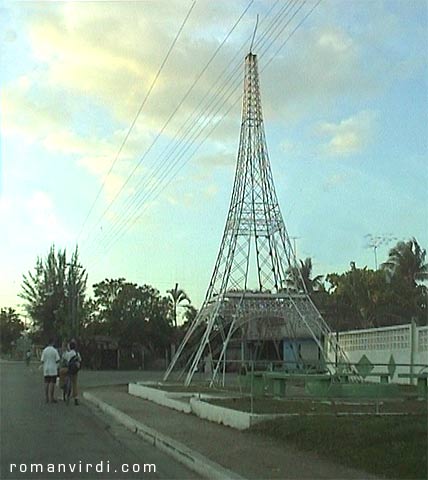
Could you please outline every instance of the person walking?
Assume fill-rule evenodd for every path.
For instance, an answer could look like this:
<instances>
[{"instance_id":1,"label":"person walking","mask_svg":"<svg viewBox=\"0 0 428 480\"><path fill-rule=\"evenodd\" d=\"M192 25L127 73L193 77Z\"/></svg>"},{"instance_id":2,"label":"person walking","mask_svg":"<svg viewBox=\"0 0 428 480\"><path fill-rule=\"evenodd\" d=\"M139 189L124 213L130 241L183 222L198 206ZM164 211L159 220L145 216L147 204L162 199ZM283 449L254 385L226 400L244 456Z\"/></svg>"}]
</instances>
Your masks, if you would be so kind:
<instances>
[{"instance_id":1,"label":"person walking","mask_svg":"<svg viewBox=\"0 0 428 480\"><path fill-rule=\"evenodd\" d=\"M58 352L53 345L54 345L54 340L50 337L48 344L43 351L41 356L41 360L43 367L44 380L45 388L45 395L46 403L57 403L57 400L55 398L55 388L56 380L58 372L58 365L60 358Z\"/></svg>"},{"instance_id":2,"label":"person walking","mask_svg":"<svg viewBox=\"0 0 428 480\"><path fill-rule=\"evenodd\" d=\"M68 373L68 361L66 357L66 354L69 350L67 342L62 342L61 355L59 367L59 385L60 389L64 389L65 387L66 378Z\"/></svg>"},{"instance_id":3,"label":"person walking","mask_svg":"<svg viewBox=\"0 0 428 480\"><path fill-rule=\"evenodd\" d=\"M77 383L78 377L78 372L80 368L82 360L80 354L76 349L76 344L74 340L70 340L68 351L63 354L64 359L67 364L68 374L71 378L72 390L72 396L74 400L75 405L79 405L78 396L78 387Z\"/></svg>"},{"instance_id":4,"label":"person walking","mask_svg":"<svg viewBox=\"0 0 428 480\"><path fill-rule=\"evenodd\" d=\"M29 366L31 359L32 353L30 349L28 349L25 355L25 361L27 366Z\"/></svg>"}]
</instances>

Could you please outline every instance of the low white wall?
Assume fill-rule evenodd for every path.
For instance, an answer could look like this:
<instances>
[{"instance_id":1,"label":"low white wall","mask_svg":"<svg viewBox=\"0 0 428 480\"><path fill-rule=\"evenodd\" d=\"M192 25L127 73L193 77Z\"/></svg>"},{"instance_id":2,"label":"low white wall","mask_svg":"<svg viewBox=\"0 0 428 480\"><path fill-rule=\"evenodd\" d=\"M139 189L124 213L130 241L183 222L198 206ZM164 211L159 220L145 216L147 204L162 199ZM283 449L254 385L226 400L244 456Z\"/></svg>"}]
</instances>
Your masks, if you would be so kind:
<instances>
[{"instance_id":1,"label":"low white wall","mask_svg":"<svg viewBox=\"0 0 428 480\"><path fill-rule=\"evenodd\" d=\"M222 407L205 402L203 399L216 398L220 398L209 394L201 394L164 391L153 387L149 384L133 383L128 383L128 393L135 396L148 400L160 405L186 413L192 413L200 418L205 419L240 430L244 430L257 423L274 418L278 417L278 415L272 415L252 414ZM189 396L189 403L178 400L173 397L184 397Z\"/></svg>"},{"instance_id":2,"label":"low white wall","mask_svg":"<svg viewBox=\"0 0 428 480\"><path fill-rule=\"evenodd\" d=\"M399 364L414 365L426 365L428 368L428 327L418 327L412 324L404 324L395 326L339 332L338 337L340 344L345 351L349 359L353 363L358 363L364 355L365 355L372 364L385 364L382 366L377 366L372 372L386 372L390 363L396 365L392 382L407 384L411 381L407 378L398 378L398 374L402 373L407 374L411 372L409 366L399 366ZM413 373L418 373L422 368L418 366L413 366ZM334 351L329 351L330 360L334 362ZM428 370L426 367L424 371Z\"/></svg>"},{"instance_id":3,"label":"low white wall","mask_svg":"<svg viewBox=\"0 0 428 480\"><path fill-rule=\"evenodd\" d=\"M190 404L185 402L174 399L174 396L179 396L183 397L185 394L177 394L172 392L168 392L140 384L136 383L128 383L128 393L135 396L148 400L153 401L154 403L186 413L191 413L191 409ZM189 393L189 398L191 395Z\"/></svg>"},{"instance_id":4,"label":"low white wall","mask_svg":"<svg viewBox=\"0 0 428 480\"><path fill-rule=\"evenodd\" d=\"M240 430L244 430L249 428L253 425L264 421L286 415L253 414L235 410L211 404L204 401L196 397L191 397L190 402L192 412L199 417L213 422L221 424Z\"/></svg>"},{"instance_id":5,"label":"low white wall","mask_svg":"<svg viewBox=\"0 0 428 480\"><path fill-rule=\"evenodd\" d=\"M194 397L190 401L191 411L200 418L205 419L241 430L248 429L251 425L250 414L243 412L236 411L207 403Z\"/></svg>"}]
</instances>

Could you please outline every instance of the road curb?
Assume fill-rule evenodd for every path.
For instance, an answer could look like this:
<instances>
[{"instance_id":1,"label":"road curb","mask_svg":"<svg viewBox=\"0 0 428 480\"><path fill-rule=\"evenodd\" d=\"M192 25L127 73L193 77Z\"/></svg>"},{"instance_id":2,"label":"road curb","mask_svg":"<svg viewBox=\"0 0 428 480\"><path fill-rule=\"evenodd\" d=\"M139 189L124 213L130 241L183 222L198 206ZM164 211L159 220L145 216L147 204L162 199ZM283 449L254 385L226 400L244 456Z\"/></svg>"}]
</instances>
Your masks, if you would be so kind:
<instances>
[{"instance_id":1,"label":"road curb","mask_svg":"<svg viewBox=\"0 0 428 480\"><path fill-rule=\"evenodd\" d=\"M245 478L232 471L227 469L205 457L198 452L194 451L185 445L160 433L138 421L116 408L108 404L93 394L88 392L83 392L83 397L88 401L95 405L102 411L110 416L130 430L136 433L149 443L173 457L178 461L197 473L206 478L218 480L230 479L233 480L245 480Z\"/></svg>"}]
</instances>

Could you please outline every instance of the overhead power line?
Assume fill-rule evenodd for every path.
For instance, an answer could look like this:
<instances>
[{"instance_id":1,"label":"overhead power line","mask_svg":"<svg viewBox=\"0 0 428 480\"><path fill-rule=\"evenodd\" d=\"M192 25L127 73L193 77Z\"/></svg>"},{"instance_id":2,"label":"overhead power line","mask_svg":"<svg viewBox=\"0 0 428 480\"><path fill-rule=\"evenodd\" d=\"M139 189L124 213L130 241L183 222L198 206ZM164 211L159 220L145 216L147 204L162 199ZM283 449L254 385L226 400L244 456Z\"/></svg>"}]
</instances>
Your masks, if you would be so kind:
<instances>
[{"instance_id":1,"label":"overhead power line","mask_svg":"<svg viewBox=\"0 0 428 480\"><path fill-rule=\"evenodd\" d=\"M200 147L223 119L240 99L240 95L227 107L228 103L240 87L241 82L240 65L237 65L227 77L227 83L223 83L217 90L217 95L209 105L201 108L195 118L189 116L186 122L187 128L183 133L181 128L169 145L164 150L164 154L168 153L163 159L155 173L141 179L138 185L137 194L126 199L126 209L121 212L118 221L113 222L104 241L95 243L95 238L91 236L94 254L103 247L108 249L122 237L141 217L147 207L147 202L151 199L157 198L160 194L170 183L178 172L195 154ZM259 58L266 56L280 36L302 8L306 1L290 0L287 4L282 6L255 43ZM263 70L267 67L300 26L319 4L321 0L319 0L297 25L280 45L280 46L265 64ZM191 90L206 70L213 56L192 85ZM204 137L196 144L203 133L207 130L210 123L212 127ZM182 141L176 146L174 140L182 133ZM213 124L212 119L219 115L221 119ZM188 91L180 104L180 107L190 92ZM223 71L218 78L224 78L225 71ZM169 120L169 122L178 109L176 108ZM147 191L140 187L148 187ZM240 19L248 9L249 4ZM271 7L269 14L276 4ZM214 55L219 51L219 46ZM185 155L185 160L181 161ZM193 147L193 151L189 152ZM173 161L169 161L173 157Z\"/></svg>"},{"instance_id":2,"label":"overhead power line","mask_svg":"<svg viewBox=\"0 0 428 480\"><path fill-rule=\"evenodd\" d=\"M106 208L96 222L93 228L95 229L100 223L115 202L126 185L134 175L136 171L163 133L172 119L184 102L189 96L192 91L219 52L251 6L255 0L251 0L240 15L225 37L216 49L209 60L194 81L178 105L170 115L167 120L141 158L136 166L131 172L120 190ZM275 4L279 2L276 0Z\"/></svg>"},{"instance_id":3,"label":"overhead power line","mask_svg":"<svg viewBox=\"0 0 428 480\"><path fill-rule=\"evenodd\" d=\"M221 114L225 101L219 104L215 102L222 96L226 87L232 82L234 82L234 91L238 91L241 83L241 77L240 66L235 59L243 57L241 51L247 48L248 42L246 41L232 59L224 70L220 72L213 84L212 88L223 80L213 97L208 99L203 97L199 103L181 126L172 140L162 153L161 157L169 150L167 157L163 159L161 164L157 169L157 173L166 166L167 172L171 170L171 166L166 163L172 155L177 156L177 150L190 141L192 145L208 125L212 117ZM140 200L144 186L149 186L153 190L159 182L155 174L151 174L148 178L144 178L138 183L137 187L138 193L134 196L129 196L124 207L126 215L121 215L118 223L121 225L129 221L126 211L131 206ZM281 21L291 4L295 4L300 0L289 0L274 17L266 28L266 31L270 34L276 30L275 24ZM196 79L199 80L215 56L241 20L253 2L250 2L242 13L203 69ZM178 110L178 106L172 113L158 134L144 154L139 163L145 158L148 152L154 145L169 123ZM267 19L279 0L277 0L271 7L264 18ZM95 226L97 226L110 209L107 207ZM232 72L224 79L227 70L230 65L234 66ZM190 148L189 146L183 151L179 152L179 159ZM188 95L195 85L195 81L185 95L183 101ZM135 167L126 181L129 181L137 169ZM181 139L178 145L173 143L177 138ZM113 228L117 231L121 229L116 224ZM201 114L205 117L202 123L200 122ZM156 181L153 189L152 180ZM177 164L177 159L172 163ZM217 109L213 114L213 108ZM193 127L196 125L196 133ZM181 100L179 107L183 102ZM145 180L144 185L141 183Z\"/></svg>"},{"instance_id":4,"label":"overhead power line","mask_svg":"<svg viewBox=\"0 0 428 480\"><path fill-rule=\"evenodd\" d=\"M115 233L108 238L103 245L108 248L124 235L126 226L131 226L135 224L141 216L142 211L135 220L132 219L133 213L127 215L124 211L117 224L113 226ZM173 177L190 159L194 155L201 145L215 129L217 125L214 126L191 153L186 156L187 160L180 165L175 170L172 177L168 180L165 173L162 178L156 181L155 185L149 193L155 193L154 190L159 189L163 180L168 182L162 186L164 188L172 181ZM273 42L278 35L278 33L273 40L270 37L272 33L277 31L278 27L278 17L276 17L277 23L272 29L273 22L269 25L264 36L258 39L257 44L258 49L269 43L259 55L260 59L270 49ZM238 73L238 83L232 85L232 91L229 91L228 97L219 105L216 111L210 115L210 119L214 117L220 112L223 112L223 119L240 98L239 96L226 112L224 112L224 106L233 94L240 89L241 80L239 64L235 69ZM189 149L207 126L210 120L209 117L200 129L190 145L184 145L184 150L181 151L177 159L177 154L174 155L175 159L172 165L168 165L168 172L178 164L178 162ZM289 7L299 5L296 10L288 12L288 19L279 32L284 31L284 27L288 25L305 3L305 1L299 4L298 0L290 1L286 6L286 8L282 8L282 14ZM142 205L146 199L142 199L134 207L133 212L137 211ZM205 110L202 115L207 116ZM195 122L200 126L198 120ZM283 25L279 22L279 26Z\"/></svg>"},{"instance_id":5,"label":"overhead power line","mask_svg":"<svg viewBox=\"0 0 428 480\"><path fill-rule=\"evenodd\" d=\"M135 125L137 120L141 113L152 91L155 86L160 75L185 25L196 3L196 0L194 0L191 5L170 46L154 78L143 100L140 105L138 110L132 121L128 130L108 171L87 214L78 235L77 239L77 243L91 214L96 204L108 178L117 162L122 151Z\"/></svg>"}]
</instances>

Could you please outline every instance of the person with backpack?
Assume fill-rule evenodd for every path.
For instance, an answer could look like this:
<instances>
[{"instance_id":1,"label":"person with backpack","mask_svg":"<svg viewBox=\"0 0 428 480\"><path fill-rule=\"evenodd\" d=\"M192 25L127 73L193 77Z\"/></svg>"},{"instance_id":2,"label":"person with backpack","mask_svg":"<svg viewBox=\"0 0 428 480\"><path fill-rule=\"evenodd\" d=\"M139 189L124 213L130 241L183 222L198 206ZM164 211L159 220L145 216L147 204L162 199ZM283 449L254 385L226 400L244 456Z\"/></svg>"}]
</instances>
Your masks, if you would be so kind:
<instances>
[{"instance_id":1,"label":"person with backpack","mask_svg":"<svg viewBox=\"0 0 428 480\"><path fill-rule=\"evenodd\" d=\"M80 369L82 360L80 354L77 350L75 341L71 340L69 344L69 348L63 355L64 364L67 364L68 374L71 378L72 392L72 396L74 400L75 405L79 405L78 398L78 389L77 384L78 376L78 372Z\"/></svg>"},{"instance_id":2,"label":"person with backpack","mask_svg":"<svg viewBox=\"0 0 428 480\"><path fill-rule=\"evenodd\" d=\"M65 340L62 344L60 359L59 368L59 385L60 389L64 389L65 387L66 379L68 372L68 362L66 358L66 354L69 350L69 346L67 342Z\"/></svg>"}]
</instances>

